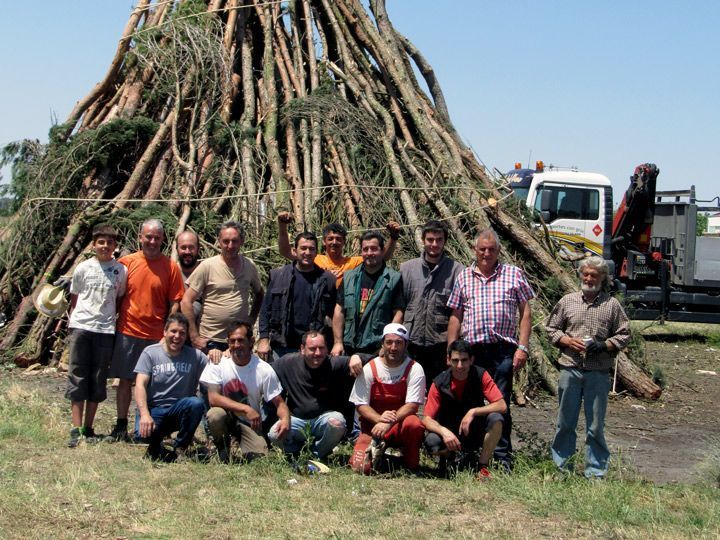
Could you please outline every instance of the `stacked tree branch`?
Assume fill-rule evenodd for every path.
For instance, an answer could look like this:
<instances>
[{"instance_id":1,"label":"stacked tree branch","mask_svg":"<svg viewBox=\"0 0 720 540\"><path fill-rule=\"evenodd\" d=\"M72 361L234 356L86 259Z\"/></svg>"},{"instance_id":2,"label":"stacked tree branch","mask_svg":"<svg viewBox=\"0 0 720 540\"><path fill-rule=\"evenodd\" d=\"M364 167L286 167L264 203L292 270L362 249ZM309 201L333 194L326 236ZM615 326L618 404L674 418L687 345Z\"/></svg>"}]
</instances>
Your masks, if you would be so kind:
<instances>
[{"instance_id":1,"label":"stacked tree branch","mask_svg":"<svg viewBox=\"0 0 720 540\"><path fill-rule=\"evenodd\" d=\"M491 178L454 131L439 83L429 63L416 47L390 24L383 0L372 0L368 12L359 0L293 0L286 2L254 0L140 0L130 17L106 76L72 111L65 123L54 127L47 147L20 146L13 155L16 175L27 179L22 205L0 248L0 299L11 321L2 337L1 351L30 360L39 359L63 334L35 314L29 299L42 286L69 272L86 256L89 230L98 220L110 221L125 234L124 248L134 250L137 227L143 216L159 215L173 235L190 228L201 234L208 255L217 224L230 217L244 221L249 231L246 249L264 271L281 262L275 249L277 212L291 209L298 217L298 227L317 231L328 221L342 221L356 234L394 220L404 225L398 260L416 256L421 246L417 227L430 218L445 220L451 232L449 255L467 264L473 259L472 241L477 230L492 224L503 238L506 257L525 268L538 291L552 281L554 294L534 306L541 319L558 296L575 289L577 280L568 268L558 263L510 202L509 192ZM538 346L535 372L553 389L550 360Z\"/></svg>"}]
</instances>

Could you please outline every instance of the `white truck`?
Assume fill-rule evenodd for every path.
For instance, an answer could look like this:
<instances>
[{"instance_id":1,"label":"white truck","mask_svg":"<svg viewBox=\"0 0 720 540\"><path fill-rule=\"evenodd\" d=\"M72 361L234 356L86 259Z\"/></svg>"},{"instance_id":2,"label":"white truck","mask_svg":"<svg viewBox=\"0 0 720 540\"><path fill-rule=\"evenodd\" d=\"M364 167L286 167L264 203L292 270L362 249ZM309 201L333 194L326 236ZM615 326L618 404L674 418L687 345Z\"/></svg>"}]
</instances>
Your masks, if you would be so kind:
<instances>
[{"instance_id":1,"label":"white truck","mask_svg":"<svg viewBox=\"0 0 720 540\"><path fill-rule=\"evenodd\" d=\"M694 186L688 191L656 192L656 181L659 171L654 164L643 164L636 168L617 211L613 214L613 193L610 180L601 174L572 170L545 169L543 162L537 162L535 169L524 169L518 164L507 176L514 194L532 210L538 223L545 225L551 237L559 247L559 256L566 260L575 261L595 254L611 262L615 286L626 295L627 301L632 305L631 316L636 319L720 323L720 237L696 237L697 211L718 211L718 206L698 206Z\"/></svg>"}]
</instances>

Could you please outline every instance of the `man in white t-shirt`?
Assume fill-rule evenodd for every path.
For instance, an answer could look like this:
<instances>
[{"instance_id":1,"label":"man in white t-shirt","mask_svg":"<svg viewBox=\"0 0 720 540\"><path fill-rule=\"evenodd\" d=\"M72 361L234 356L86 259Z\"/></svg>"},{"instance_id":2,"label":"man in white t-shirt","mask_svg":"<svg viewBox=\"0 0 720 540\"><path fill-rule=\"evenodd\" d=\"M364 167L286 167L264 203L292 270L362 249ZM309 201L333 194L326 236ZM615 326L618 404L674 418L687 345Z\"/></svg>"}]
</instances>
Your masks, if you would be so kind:
<instances>
[{"instance_id":1,"label":"man in white t-shirt","mask_svg":"<svg viewBox=\"0 0 720 540\"><path fill-rule=\"evenodd\" d=\"M386 445L402 448L404 464L410 470L418 469L420 448L424 435L424 428L417 414L419 407L425 400L425 376L421 365L406 356L408 331L402 324L392 323L384 327L382 341L382 355L373 359L363 368L363 372L356 380L349 399L355 406L361 422L361 434L356 441L350 463L353 470L367 474L377 467Z\"/></svg>"},{"instance_id":2,"label":"man in white t-shirt","mask_svg":"<svg viewBox=\"0 0 720 540\"><path fill-rule=\"evenodd\" d=\"M93 424L98 405L107 398L106 384L110 360L112 356L117 312L120 298L126 293L127 269L112 256L116 246L117 233L111 226L102 224L95 227L92 234L92 246L95 252L95 256L80 263L73 273L70 287L71 301L71 312L69 320L70 336L70 356L66 397L71 400L73 425L67 447L75 448L83 438L92 443L96 439Z\"/></svg>"},{"instance_id":3,"label":"man in white t-shirt","mask_svg":"<svg viewBox=\"0 0 720 540\"><path fill-rule=\"evenodd\" d=\"M242 454L246 459L267 454L268 450L263 434L267 432L268 426L263 427L262 403L271 403L275 406L279 420L276 430L284 437L288 432L290 425L290 412L282 396L282 387L276 374L272 368L252 353L254 342L251 326L245 322L240 322L231 326L228 332L228 339L230 356L222 356L218 364L208 364L200 379L201 384L205 385L208 391L208 400L211 407L207 414L209 431L215 443L221 461L228 462L230 458L230 437L235 436L239 441ZM219 351L211 351L217 355Z\"/></svg>"}]
</instances>

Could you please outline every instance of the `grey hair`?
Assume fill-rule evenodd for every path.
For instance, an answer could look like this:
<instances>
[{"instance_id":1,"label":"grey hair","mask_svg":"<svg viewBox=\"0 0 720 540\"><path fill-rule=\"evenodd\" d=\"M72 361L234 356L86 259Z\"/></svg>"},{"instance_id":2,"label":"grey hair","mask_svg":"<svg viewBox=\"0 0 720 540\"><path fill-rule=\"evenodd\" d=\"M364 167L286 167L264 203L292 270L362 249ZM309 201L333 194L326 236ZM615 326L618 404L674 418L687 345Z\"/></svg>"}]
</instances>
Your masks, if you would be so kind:
<instances>
[{"instance_id":1,"label":"grey hair","mask_svg":"<svg viewBox=\"0 0 720 540\"><path fill-rule=\"evenodd\" d=\"M580 261L578 268L578 274L582 274L583 269L587 267L597 270L604 275L603 282L603 286L608 286L612 283L608 262L601 257L597 256L591 256Z\"/></svg>"},{"instance_id":2,"label":"grey hair","mask_svg":"<svg viewBox=\"0 0 720 540\"><path fill-rule=\"evenodd\" d=\"M244 239L245 235L244 230L240 223L234 220L227 220L221 224L219 228L218 237L222 231L226 229L230 229L230 228L234 229L239 233L240 237Z\"/></svg>"},{"instance_id":3,"label":"grey hair","mask_svg":"<svg viewBox=\"0 0 720 540\"><path fill-rule=\"evenodd\" d=\"M473 245L476 246L478 242L482 239L490 239L494 240L496 246L499 251L501 245L499 237L495 230L491 228L487 228L480 231L477 235L474 241Z\"/></svg>"},{"instance_id":4,"label":"grey hair","mask_svg":"<svg viewBox=\"0 0 720 540\"><path fill-rule=\"evenodd\" d=\"M156 218L148 218L142 223L140 231L144 230L147 227L151 229L157 229L164 234L164 227L163 222Z\"/></svg>"}]
</instances>

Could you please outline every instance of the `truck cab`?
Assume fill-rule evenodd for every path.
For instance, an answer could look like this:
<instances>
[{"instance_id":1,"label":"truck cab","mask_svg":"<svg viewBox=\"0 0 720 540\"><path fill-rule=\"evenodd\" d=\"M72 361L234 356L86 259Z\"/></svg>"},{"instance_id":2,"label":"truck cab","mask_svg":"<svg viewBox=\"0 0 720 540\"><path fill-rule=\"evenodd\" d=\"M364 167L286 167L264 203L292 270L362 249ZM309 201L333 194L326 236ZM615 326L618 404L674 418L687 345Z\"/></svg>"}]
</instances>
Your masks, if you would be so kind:
<instances>
[{"instance_id":1,"label":"truck cab","mask_svg":"<svg viewBox=\"0 0 720 540\"><path fill-rule=\"evenodd\" d=\"M594 254L606 259L610 259L610 244L613 210L612 189L610 180L602 174L582 172L573 169L561 170L549 167L546 169L542 161L537 161L535 169L522 168L519 163L507 174L514 196L524 201L533 212L537 222L546 226L550 235L560 247L560 257L569 260L577 260Z\"/></svg>"}]
</instances>

